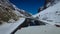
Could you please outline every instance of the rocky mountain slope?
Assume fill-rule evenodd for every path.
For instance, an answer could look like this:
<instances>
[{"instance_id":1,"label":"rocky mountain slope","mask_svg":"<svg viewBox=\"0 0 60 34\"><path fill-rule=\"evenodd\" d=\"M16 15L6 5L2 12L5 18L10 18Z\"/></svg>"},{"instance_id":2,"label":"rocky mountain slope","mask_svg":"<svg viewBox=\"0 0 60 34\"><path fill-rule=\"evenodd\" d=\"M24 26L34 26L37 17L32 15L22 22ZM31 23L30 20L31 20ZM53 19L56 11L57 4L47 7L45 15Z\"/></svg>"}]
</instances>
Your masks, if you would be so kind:
<instances>
[{"instance_id":1,"label":"rocky mountain slope","mask_svg":"<svg viewBox=\"0 0 60 34\"><path fill-rule=\"evenodd\" d=\"M28 13L23 10L16 7L16 6L9 2L9 0L0 0L0 24L7 22L9 23L12 22L17 21L20 17L24 16L22 17L30 17L32 15Z\"/></svg>"}]
</instances>

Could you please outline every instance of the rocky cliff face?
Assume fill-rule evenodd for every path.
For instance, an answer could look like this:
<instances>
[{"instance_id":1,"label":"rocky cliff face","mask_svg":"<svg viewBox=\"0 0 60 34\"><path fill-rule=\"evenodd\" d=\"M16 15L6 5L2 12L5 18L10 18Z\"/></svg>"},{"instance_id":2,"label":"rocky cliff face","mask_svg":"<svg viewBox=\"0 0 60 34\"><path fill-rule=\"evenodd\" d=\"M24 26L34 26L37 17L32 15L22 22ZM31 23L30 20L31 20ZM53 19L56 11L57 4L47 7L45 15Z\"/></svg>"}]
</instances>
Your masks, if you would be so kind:
<instances>
[{"instance_id":1,"label":"rocky cliff face","mask_svg":"<svg viewBox=\"0 0 60 34\"><path fill-rule=\"evenodd\" d=\"M30 14L25 12L25 11L18 9L16 8L18 7L14 7L14 5L7 0L0 0L0 24L4 23L2 22L8 22L6 23L11 22L11 20L17 21L19 18L19 17L23 15L24 16L32 16Z\"/></svg>"}]
</instances>

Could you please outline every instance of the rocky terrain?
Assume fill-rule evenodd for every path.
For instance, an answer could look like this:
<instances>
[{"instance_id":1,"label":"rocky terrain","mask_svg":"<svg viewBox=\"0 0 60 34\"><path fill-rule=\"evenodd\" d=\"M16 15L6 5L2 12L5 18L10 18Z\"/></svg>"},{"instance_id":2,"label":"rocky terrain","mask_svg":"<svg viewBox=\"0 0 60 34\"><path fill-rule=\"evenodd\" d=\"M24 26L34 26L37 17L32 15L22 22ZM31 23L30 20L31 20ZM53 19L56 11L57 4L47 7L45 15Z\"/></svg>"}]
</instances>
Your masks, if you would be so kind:
<instances>
[{"instance_id":1,"label":"rocky terrain","mask_svg":"<svg viewBox=\"0 0 60 34\"><path fill-rule=\"evenodd\" d=\"M21 17L23 17L21 16L25 17L23 16L28 17L32 15L28 13L23 10L16 7L16 6L9 2L9 0L0 0L0 24L7 22L8 23L16 21Z\"/></svg>"}]
</instances>

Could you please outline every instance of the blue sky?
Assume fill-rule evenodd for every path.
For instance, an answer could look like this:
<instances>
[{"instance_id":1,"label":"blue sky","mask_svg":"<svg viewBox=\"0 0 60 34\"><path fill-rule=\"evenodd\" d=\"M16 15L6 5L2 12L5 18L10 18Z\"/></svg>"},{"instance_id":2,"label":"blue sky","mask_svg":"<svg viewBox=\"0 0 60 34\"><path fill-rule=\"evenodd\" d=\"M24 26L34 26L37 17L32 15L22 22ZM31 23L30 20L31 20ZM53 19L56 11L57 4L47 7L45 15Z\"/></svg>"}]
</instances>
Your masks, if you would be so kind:
<instances>
[{"instance_id":1,"label":"blue sky","mask_svg":"<svg viewBox=\"0 0 60 34\"><path fill-rule=\"evenodd\" d=\"M38 13L38 8L42 6L43 4L44 6L44 1L46 0L12 0L14 1L10 0L13 4L17 6L18 8L26 10L26 11L31 13L34 14Z\"/></svg>"}]
</instances>

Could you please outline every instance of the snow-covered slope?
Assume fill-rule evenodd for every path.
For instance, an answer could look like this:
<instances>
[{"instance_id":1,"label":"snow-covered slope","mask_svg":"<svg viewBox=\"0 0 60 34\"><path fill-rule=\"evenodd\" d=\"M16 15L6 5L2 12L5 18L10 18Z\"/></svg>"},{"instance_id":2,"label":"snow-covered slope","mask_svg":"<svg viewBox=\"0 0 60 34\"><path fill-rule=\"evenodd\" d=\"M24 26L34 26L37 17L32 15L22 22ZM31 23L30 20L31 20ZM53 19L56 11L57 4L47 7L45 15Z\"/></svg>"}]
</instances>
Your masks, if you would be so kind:
<instances>
[{"instance_id":1,"label":"snow-covered slope","mask_svg":"<svg viewBox=\"0 0 60 34\"><path fill-rule=\"evenodd\" d=\"M58 3L52 6L51 6L48 8L35 15L32 16L34 17L38 17L41 21L52 24L52 25L57 24L59 24L60 26L60 2L58 2Z\"/></svg>"},{"instance_id":2,"label":"snow-covered slope","mask_svg":"<svg viewBox=\"0 0 60 34\"><path fill-rule=\"evenodd\" d=\"M3 25L0 25L0 34L11 34L11 32L12 32L20 25L25 21L25 18L20 18L19 20L14 23L7 23Z\"/></svg>"},{"instance_id":3,"label":"snow-covered slope","mask_svg":"<svg viewBox=\"0 0 60 34\"><path fill-rule=\"evenodd\" d=\"M31 14L28 13L26 14L26 12L23 10L18 9L17 7L14 6L12 3L10 3L8 0L0 0L0 34L9 34L14 31L20 25L25 21L25 18L21 18L25 16L27 17L27 15L29 16ZM21 12L23 12L21 13ZM22 14L22 13L24 13ZM16 19L18 19L16 20ZM25 14L26 14L26 15Z\"/></svg>"},{"instance_id":4,"label":"snow-covered slope","mask_svg":"<svg viewBox=\"0 0 60 34\"><path fill-rule=\"evenodd\" d=\"M20 25L25 21L25 18L21 18L20 16L25 16L22 14L13 7L13 3L12 5L8 0L0 0L0 34L10 34L12 32ZM17 17L17 21L16 19Z\"/></svg>"},{"instance_id":5,"label":"snow-covered slope","mask_svg":"<svg viewBox=\"0 0 60 34\"><path fill-rule=\"evenodd\" d=\"M60 28L50 25L45 25L41 26L30 26L25 28L21 28L23 29L17 31L15 34L60 34Z\"/></svg>"}]
</instances>

